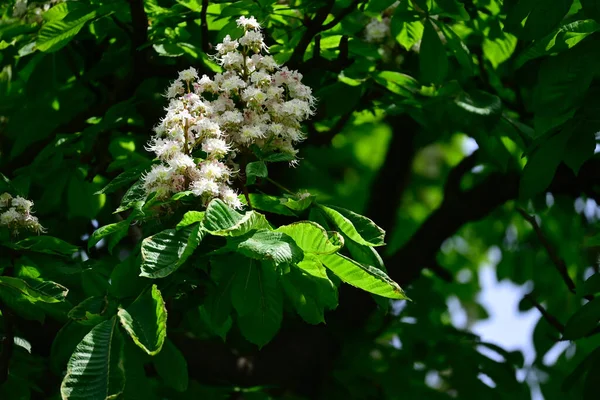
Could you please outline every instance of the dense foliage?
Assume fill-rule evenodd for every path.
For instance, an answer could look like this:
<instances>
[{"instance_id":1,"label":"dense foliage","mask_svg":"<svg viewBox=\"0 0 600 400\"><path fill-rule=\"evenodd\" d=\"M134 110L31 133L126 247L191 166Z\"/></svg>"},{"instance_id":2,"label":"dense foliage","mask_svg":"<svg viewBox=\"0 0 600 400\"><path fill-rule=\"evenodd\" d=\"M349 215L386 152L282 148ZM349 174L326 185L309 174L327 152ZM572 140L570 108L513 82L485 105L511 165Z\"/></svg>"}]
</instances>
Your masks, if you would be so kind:
<instances>
[{"instance_id":1,"label":"dense foliage","mask_svg":"<svg viewBox=\"0 0 600 400\"><path fill-rule=\"evenodd\" d=\"M600 272L598 268L600 161L596 155L596 133L600 131L600 0L334 0L210 2L206 0L10 0L0 3L0 359L0 399L482 399L530 399L538 390L545 399L596 398L595 383L600 374ZM493 264L497 278L528 287L518 310L536 309L541 315L531 338L536 354L526 361L522 353L480 340L469 328L488 317L481 300L478 274L483 264ZM465 326L452 325L448 304L459 303L466 314ZM550 355L562 343L570 343L553 361Z\"/></svg>"}]
</instances>

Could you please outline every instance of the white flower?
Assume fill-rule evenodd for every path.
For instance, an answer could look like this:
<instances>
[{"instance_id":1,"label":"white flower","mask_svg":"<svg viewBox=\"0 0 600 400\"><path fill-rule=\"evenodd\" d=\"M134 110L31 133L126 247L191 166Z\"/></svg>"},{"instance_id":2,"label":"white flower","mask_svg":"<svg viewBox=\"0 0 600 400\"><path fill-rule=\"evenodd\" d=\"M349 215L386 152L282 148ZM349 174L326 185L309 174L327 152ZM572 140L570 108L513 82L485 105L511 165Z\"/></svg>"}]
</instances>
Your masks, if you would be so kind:
<instances>
[{"instance_id":1,"label":"white flower","mask_svg":"<svg viewBox=\"0 0 600 400\"><path fill-rule=\"evenodd\" d=\"M9 207L12 197L10 194L5 192L1 195L0 196L0 208L2 208Z\"/></svg>"},{"instance_id":2,"label":"white flower","mask_svg":"<svg viewBox=\"0 0 600 400\"><path fill-rule=\"evenodd\" d=\"M225 54L218 59L220 64L226 69L241 69L244 61L244 56L240 53L235 52L231 52Z\"/></svg>"},{"instance_id":3,"label":"white flower","mask_svg":"<svg viewBox=\"0 0 600 400\"><path fill-rule=\"evenodd\" d=\"M231 39L230 35L226 35L222 43L218 44L216 47L217 52L222 55L236 50L239 44L237 40L231 40Z\"/></svg>"},{"instance_id":4,"label":"white flower","mask_svg":"<svg viewBox=\"0 0 600 400\"><path fill-rule=\"evenodd\" d=\"M33 205L33 202L22 197L18 196L14 198L13 197L11 205L21 212L25 213L29 213Z\"/></svg>"},{"instance_id":5,"label":"white flower","mask_svg":"<svg viewBox=\"0 0 600 400\"><path fill-rule=\"evenodd\" d=\"M247 30L244 35L239 41L240 44L247 47L251 49L256 53L259 53L263 50L268 51L268 48L264 42L263 34L259 31Z\"/></svg>"},{"instance_id":6,"label":"white flower","mask_svg":"<svg viewBox=\"0 0 600 400\"><path fill-rule=\"evenodd\" d=\"M190 188L194 195L199 196L203 195L208 194L212 196L218 196L219 192L219 185L213 180L204 178L200 179L191 183Z\"/></svg>"},{"instance_id":7,"label":"white flower","mask_svg":"<svg viewBox=\"0 0 600 400\"><path fill-rule=\"evenodd\" d=\"M210 138L203 141L202 146L202 151L206 152L210 157L221 158L225 156L230 150L230 147L223 139Z\"/></svg>"},{"instance_id":8,"label":"white flower","mask_svg":"<svg viewBox=\"0 0 600 400\"><path fill-rule=\"evenodd\" d=\"M200 164L200 171L203 176L209 179L214 180L219 180L228 179L230 175L230 170L226 165L221 162L214 160L210 160L204 162Z\"/></svg>"},{"instance_id":9,"label":"white flower","mask_svg":"<svg viewBox=\"0 0 600 400\"><path fill-rule=\"evenodd\" d=\"M238 194L234 190L229 187L225 185L221 185L220 190L220 197L226 204L235 209L242 209L242 204L238 197Z\"/></svg>"},{"instance_id":10,"label":"white flower","mask_svg":"<svg viewBox=\"0 0 600 400\"><path fill-rule=\"evenodd\" d=\"M179 72L179 79L183 81L189 82L193 80L198 79L198 74L196 69L192 67L189 68L189 69Z\"/></svg>"},{"instance_id":11,"label":"white flower","mask_svg":"<svg viewBox=\"0 0 600 400\"><path fill-rule=\"evenodd\" d=\"M385 37L389 34L390 30L389 23L389 19L385 18L381 21L375 18L373 18L367 25L365 28L365 39L369 42L379 42L385 39Z\"/></svg>"},{"instance_id":12,"label":"white flower","mask_svg":"<svg viewBox=\"0 0 600 400\"><path fill-rule=\"evenodd\" d=\"M182 143L177 141L166 139L158 138L154 138L146 148L147 151L150 151L155 153L159 159L163 160L167 160L173 157L182 151Z\"/></svg>"},{"instance_id":13,"label":"white flower","mask_svg":"<svg viewBox=\"0 0 600 400\"><path fill-rule=\"evenodd\" d=\"M221 137L221 130L219 124L207 118L203 118L196 123L191 129L200 136L207 137Z\"/></svg>"},{"instance_id":14,"label":"white flower","mask_svg":"<svg viewBox=\"0 0 600 400\"><path fill-rule=\"evenodd\" d=\"M269 74L264 70L260 70L251 74L250 78L251 82L255 84L256 85L263 85L270 84L271 82L271 75Z\"/></svg>"},{"instance_id":15,"label":"white flower","mask_svg":"<svg viewBox=\"0 0 600 400\"><path fill-rule=\"evenodd\" d=\"M239 76L232 76L230 77L225 79L222 83L220 87L221 91L228 92L229 92L243 88L247 85L246 84Z\"/></svg>"},{"instance_id":16,"label":"white flower","mask_svg":"<svg viewBox=\"0 0 600 400\"><path fill-rule=\"evenodd\" d=\"M23 217L22 214L17 211L15 207L11 207L10 209L1 214L0 215L0 225L10 225L14 223L18 223Z\"/></svg>"},{"instance_id":17,"label":"white flower","mask_svg":"<svg viewBox=\"0 0 600 400\"><path fill-rule=\"evenodd\" d=\"M178 153L172 158L168 161L168 165L176 171L184 171L188 168L195 168L196 164L191 157L187 155L182 153Z\"/></svg>"},{"instance_id":18,"label":"white flower","mask_svg":"<svg viewBox=\"0 0 600 400\"><path fill-rule=\"evenodd\" d=\"M154 165L150 171L143 178L145 187L152 187L156 185L162 183L168 183L170 180L173 173L172 168L161 164L162 165Z\"/></svg>"},{"instance_id":19,"label":"white flower","mask_svg":"<svg viewBox=\"0 0 600 400\"><path fill-rule=\"evenodd\" d=\"M238 27L240 27L246 30L257 30L261 28L260 24L258 23L256 19L252 16L250 18L244 17L246 16L242 16L236 20Z\"/></svg>"},{"instance_id":20,"label":"white flower","mask_svg":"<svg viewBox=\"0 0 600 400\"><path fill-rule=\"evenodd\" d=\"M166 94L167 98L171 99L175 97L184 93L185 89L183 84L181 81L177 80L172 83L169 87Z\"/></svg>"},{"instance_id":21,"label":"white flower","mask_svg":"<svg viewBox=\"0 0 600 400\"><path fill-rule=\"evenodd\" d=\"M241 112L236 110L231 110L233 111L225 111L220 117L221 123L224 124L239 124L243 122L244 118Z\"/></svg>"},{"instance_id":22,"label":"white flower","mask_svg":"<svg viewBox=\"0 0 600 400\"><path fill-rule=\"evenodd\" d=\"M240 131L240 138L241 142L245 144L249 144L253 142L253 140L263 138L265 137L263 129L260 125L244 125Z\"/></svg>"},{"instance_id":23,"label":"white flower","mask_svg":"<svg viewBox=\"0 0 600 400\"><path fill-rule=\"evenodd\" d=\"M252 86L245 89L242 93L241 99L254 105L261 105L265 102L267 98L266 94L259 89L253 86Z\"/></svg>"}]
</instances>

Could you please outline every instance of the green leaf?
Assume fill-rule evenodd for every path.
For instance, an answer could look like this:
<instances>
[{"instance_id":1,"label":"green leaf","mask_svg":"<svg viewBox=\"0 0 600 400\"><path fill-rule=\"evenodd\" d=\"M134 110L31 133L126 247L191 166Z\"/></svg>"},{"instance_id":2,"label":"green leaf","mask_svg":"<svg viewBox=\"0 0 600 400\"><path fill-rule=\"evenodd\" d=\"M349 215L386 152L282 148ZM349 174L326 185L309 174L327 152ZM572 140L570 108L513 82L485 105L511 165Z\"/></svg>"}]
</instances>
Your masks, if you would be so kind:
<instances>
[{"instance_id":1,"label":"green leaf","mask_svg":"<svg viewBox=\"0 0 600 400\"><path fill-rule=\"evenodd\" d=\"M447 55L441 40L431 20L427 20L425 24L422 42L421 43L419 56L420 74L421 81L427 84L432 83L436 85L441 85L448 74L448 60Z\"/></svg>"},{"instance_id":2,"label":"green leaf","mask_svg":"<svg viewBox=\"0 0 600 400\"><path fill-rule=\"evenodd\" d=\"M295 266L305 274L311 277L313 282L317 288L319 303L332 310L336 308L338 304L338 295L336 287L329 277L326 269L319 258L315 255L307 254L304 259Z\"/></svg>"},{"instance_id":3,"label":"green leaf","mask_svg":"<svg viewBox=\"0 0 600 400\"><path fill-rule=\"evenodd\" d=\"M441 15L447 15L459 21L466 21L470 19L469 15L465 9L464 5L455 0L434 0L440 7L444 11Z\"/></svg>"},{"instance_id":4,"label":"green leaf","mask_svg":"<svg viewBox=\"0 0 600 400\"><path fill-rule=\"evenodd\" d=\"M442 24L441 27L443 33L446 38L448 46L449 46L460 65L465 71L467 75L472 75L474 71L473 64L469 49L461 39L448 25Z\"/></svg>"},{"instance_id":5,"label":"green leaf","mask_svg":"<svg viewBox=\"0 0 600 400\"><path fill-rule=\"evenodd\" d=\"M491 130L497 123L502 115L502 102L499 97L483 91L477 90L472 90L468 92L461 92L454 99L454 104L457 108L454 117L460 125L464 125L465 132L478 132L483 128L485 130Z\"/></svg>"},{"instance_id":6,"label":"green leaf","mask_svg":"<svg viewBox=\"0 0 600 400\"><path fill-rule=\"evenodd\" d=\"M268 172L267 167L264 161L258 161L252 162L247 164L245 172L246 172L246 185L251 185L255 184L257 177L264 178L268 176Z\"/></svg>"},{"instance_id":7,"label":"green leaf","mask_svg":"<svg viewBox=\"0 0 600 400\"><path fill-rule=\"evenodd\" d=\"M234 266L236 273L232 283L231 292L231 302L237 312L240 316L248 315L261 306L262 286L262 273L260 265L258 261L245 257L239 257L230 260L235 261Z\"/></svg>"},{"instance_id":8,"label":"green leaf","mask_svg":"<svg viewBox=\"0 0 600 400\"><path fill-rule=\"evenodd\" d=\"M54 20L43 25L38 35L36 43L37 48L43 52L55 52L68 44L86 24L87 22L96 18L97 14L95 9L86 7L86 8L74 10L68 14L61 20Z\"/></svg>"},{"instance_id":9,"label":"green leaf","mask_svg":"<svg viewBox=\"0 0 600 400\"><path fill-rule=\"evenodd\" d=\"M298 314L307 322L311 324L315 324L324 323L324 305L319 303L319 288L313 277L296 267L292 267L289 273L283 275L281 280L284 291L292 303Z\"/></svg>"},{"instance_id":10,"label":"green leaf","mask_svg":"<svg viewBox=\"0 0 600 400\"><path fill-rule=\"evenodd\" d=\"M254 211L248 211L243 217L234 224L225 229L213 231L208 231L211 235L220 236L225 236L234 237L243 235L251 231L261 229L272 230L271 226L263 214L261 214Z\"/></svg>"},{"instance_id":11,"label":"green leaf","mask_svg":"<svg viewBox=\"0 0 600 400\"><path fill-rule=\"evenodd\" d=\"M379 295L384 297L396 299L407 299L407 298L400 286L390 278L382 271L371 266L361 264L345 256L337 254L318 256L324 265L338 276L343 281L351 285L371 293Z\"/></svg>"},{"instance_id":12,"label":"green leaf","mask_svg":"<svg viewBox=\"0 0 600 400\"><path fill-rule=\"evenodd\" d=\"M545 142L530 156L522 174L519 187L519 197L522 199L528 199L541 192L547 188L553 179L556 170L562 160L565 147L570 135L569 132L564 131L553 136Z\"/></svg>"},{"instance_id":13,"label":"green leaf","mask_svg":"<svg viewBox=\"0 0 600 400\"><path fill-rule=\"evenodd\" d=\"M127 220L123 220L116 223L111 224L103 226L94 231L90 237L88 241L88 250L92 247L96 245L100 240L110 235L115 234L122 237L127 234L129 227L130 222L128 218Z\"/></svg>"},{"instance_id":14,"label":"green leaf","mask_svg":"<svg viewBox=\"0 0 600 400\"><path fill-rule=\"evenodd\" d=\"M118 315L122 325L129 334L135 343L148 354L152 356L158 354L161 350L166 337L167 319L167 312L164 301L160 292L156 285L152 285L151 289L143 292L131 305L124 309L119 309Z\"/></svg>"},{"instance_id":15,"label":"green leaf","mask_svg":"<svg viewBox=\"0 0 600 400\"><path fill-rule=\"evenodd\" d=\"M292 224L279 227L276 231L285 233L292 238L295 242L305 253L322 254L332 254L338 251L342 247L344 242L342 237L338 236L337 244L332 243L329 238L326 231L319 225L317 223L308 221L301 221Z\"/></svg>"},{"instance_id":16,"label":"green leaf","mask_svg":"<svg viewBox=\"0 0 600 400\"><path fill-rule=\"evenodd\" d=\"M505 32L499 29L500 33L491 38L489 34L485 36L482 46L482 49L485 57L492 65L496 70L499 65L510 59L516 48L517 43L517 39L514 35Z\"/></svg>"},{"instance_id":17,"label":"green leaf","mask_svg":"<svg viewBox=\"0 0 600 400\"><path fill-rule=\"evenodd\" d=\"M261 347L270 341L275 335L279 329L282 321L283 306L281 290L277 283L277 276L274 269L269 266L262 265L256 270L257 275L255 280L258 284L258 300L252 303L255 308L246 310L246 314L238 316L238 324L242 334L251 342Z\"/></svg>"},{"instance_id":18,"label":"green leaf","mask_svg":"<svg viewBox=\"0 0 600 400\"><path fill-rule=\"evenodd\" d=\"M50 365L53 372L60 376L65 369L68 361L75 349L77 345L90 331L92 327L79 324L69 320L60 330L56 335L53 340L50 352Z\"/></svg>"},{"instance_id":19,"label":"green leaf","mask_svg":"<svg viewBox=\"0 0 600 400\"><path fill-rule=\"evenodd\" d=\"M265 230L259 230L246 235L231 239L228 245L229 248L247 257L264 261L270 261L277 265L284 263L294 263L303 259L303 252L297 245L292 238L285 234L280 232Z\"/></svg>"},{"instance_id":20,"label":"green leaf","mask_svg":"<svg viewBox=\"0 0 600 400\"><path fill-rule=\"evenodd\" d=\"M312 195L305 196L301 196L289 197L282 199L281 204L290 209L294 211L299 211L297 212L303 211L308 208L313 204L316 197Z\"/></svg>"},{"instance_id":21,"label":"green leaf","mask_svg":"<svg viewBox=\"0 0 600 400\"><path fill-rule=\"evenodd\" d=\"M21 279L5 276L0 276L0 286L5 290L13 289L19 292L27 298L31 302L56 303L64 301L68 292L68 288L51 281L32 281L29 283Z\"/></svg>"},{"instance_id":22,"label":"green leaf","mask_svg":"<svg viewBox=\"0 0 600 400\"><path fill-rule=\"evenodd\" d=\"M141 251L142 259L141 272L140 276L151 278L162 278L176 271L187 259L194 251L203 238L204 232L201 228L200 224L197 223L180 230L172 229L168 229L146 238L142 242Z\"/></svg>"},{"instance_id":23,"label":"green leaf","mask_svg":"<svg viewBox=\"0 0 600 400\"><path fill-rule=\"evenodd\" d=\"M204 218L205 214L205 212L201 211L189 211L184 214L184 215L181 221L177 224L176 228L179 229L193 224L197 222L202 222Z\"/></svg>"},{"instance_id":24,"label":"green leaf","mask_svg":"<svg viewBox=\"0 0 600 400\"><path fill-rule=\"evenodd\" d=\"M120 174L116 177L107 185L102 189L96 192L95 194L104 194L111 193L124 186L130 183L139 179L142 174L147 168L146 166L141 166L133 169L129 169Z\"/></svg>"},{"instance_id":25,"label":"green leaf","mask_svg":"<svg viewBox=\"0 0 600 400\"><path fill-rule=\"evenodd\" d=\"M505 23L507 31L513 33L518 37L524 40L535 40L543 37L557 27L570 8L573 0L554 0L550 8L545 0L519 0L521 1L509 10ZM525 19L525 25L521 24Z\"/></svg>"},{"instance_id":26,"label":"green leaf","mask_svg":"<svg viewBox=\"0 0 600 400\"><path fill-rule=\"evenodd\" d=\"M221 327L226 323L232 309L231 292L236 277L241 271L240 265L248 261L248 259L238 254L232 253L233 254L222 255L211 258L211 267L210 276L216 286L208 289L208 293L204 303L205 309L213 325L217 327Z\"/></svg>"},{"instance_id":27,"label":"green leaf","mask_svg":"<svg viewBox=\"0 0 600 400\"><path fill-rule=\"evenodd\" d=\"M600 24L593 20L590 19L586 20L575 21L564 25L555 31L542 39L536 41L525 50L516 60L516 68L520 67L530 60L569 49L573 47L590 35L596 32L600 29Z\"/></svg>"},{"instance_id":28,"label":"green leaf","mask_svg":"<svg viewBox=\"0 0 600 400\"><path fill-rule=\"evenodd\" d=\"M153 364L158 374L162 379L166 385L174 389L179 392L183 392L187 390L188 384L188 369L186 360L179 350L170 340L166 339L162 351L153 358Z\"/></svg>"},{"instance_id":29,"label":"green leaf","mask_svg":"<svg viewBox=\"0 0 600 400\"><path fill-rule=\"evenodd\" d=\"M83 4L76 2L67 2L63 3L56 4L47 11L42 14L44 21L62 20L68 13L82 7Z\"/></svg>"},{"instance_id":30,"label":"green leaf","mask_svg":"<svg viewBox=\"0 0 600 400\"><path fill-rule=\"evenodd\" d=\"M406 97L411 97L420 90L420 86L414 77L398 72L392 71L380 71L374 77L375 81L386 88L391 92Z\"/></svg>"},{"instance_id":31,"label":"green leaf","mask_svg":"<svg viewBox=\"0 0 600 400\"><path fill-rule=\"evenodd\" d=\"M594 155L596 145L595 134L581 131L579 132L575 131L568 140L563 159L566 165L573 170L573 171L577 176L582 165Z\"/></svg>"},{"instance_id":32,"label":"green leaf","mask_svg":"<svg viewBox=\"0 0 600 400\"><path fill-rule=\"evenodd\" d=\"M262 211L283 215L291 216L295 216L295 213L289 208L284 206L281 201L279 197L272 196L263 194L251 193L250 192L249 197L253 208ZM240 200L245 204L246 204L245 196L240 196Z\"/></svg>"},{"instance_id":33,"label":"green leaf","mask_svg":"<svg viewBox=\"0 0 600 400\"><path fill-rule=\"evenodd\" d=\"M319 207L334 224L346 235L357 243L369 246L381 246L385 244L384 240L385 232L370 219L348 210L339 207L319 205Z\"/></svg>"},{"instance_id":34,"label":"green leaf","mask_svg":"<svg viewBox=\"0 0 600 400\"><path fill-rule=\"evenodd\" d=\"M119 213L127 210L133 207L140 207L143 205L146 198L146 192L143 186L143 181L139 180L132 185L127 191L124 195L121 201L120 205L114 213Z\"/></svg>"},{"instance_id":35,"label":"green leaf","mask_svg":"<svg viewBox=\"0 0 600 400\"><path fill-rule=\"evenodd\" d=\"M68 314L68 317L81 324L94 326L112 316L112 315L116 310L116 306L110 302L107 296L94 296L86 299L73 308Z\"/></svg>"},{"instance_id":36,"label":"green leaf","mask_svg":"<svg viewBox=\"0 0 600 400\"><path fill-rule=\"evenodd\" d=\"M591 83L596 70L600 62L595 41L587 41L556 56L547 58L540 67L538 83L533 98L533 107L535 115L536 134L540 135L565 122L573 116L575 110L574 106L580 103Z\"/></svg>"},{"instance_id":37,"label":"green leaf","mask_svg":"<svg viewBox=\"0 0 600 400\"><path fill-rule=\"evenodd\" d=\"M600 292L600 273L596 273L590 277L583 283L583 287L581 293L582 296L591 295L593 295Z\"/></svg>"},{"instance_id":38,"label":"green leaf","mask_svg":"<svg viewBox=\"0 0 600 400\"><path fill-rule=\"evenodd\" d=\"M61 387L62 400L103 400L116 399L122 393L125 382L125 373L123 363L123 339L118 327L117 318L113 317L112 319L105 321L98 325L89 333L84 338L77 346L68 363L67 373L63 380Z\"/></svg>"},{"instance_id":39,"label":"green leaf","mask_svg":"<svg viewBox=\"0 0 600 400\"><path fill-rule=\"evenodd\" d=\"M408 51L418 42L420 41L423 35L424 27L421 21L421 15L412 9L412 5L408 2L401 2L399 6L396 9L390 21L390 33L396 40L396 41Z\"/></svg>"},{"instance_id":40,"label":"green leaf","mask_svg":"<svg viewBox=\"0 0 600 400\"><path fill-rule=\"evenodd\" d=\"M16 250L23 250L61 256L70 257L77 251L77 247L57 238L49 236L33 236L22 240L14 244L5 244Z\"/></svg>"},{"instance_id":41,"label":"green leaf","mask_svg":"<svg viewBox=\"0 0 600 400\"><path fill-rule=\"evenodd\" d=\"M242 219L242 215L234 210L219 199L213 199L208 205L205 213L205 217L203 221L203 225L206 230L213 232L226 230L232 227Z\"/></svg>"},{"instance_id":42,"label":"green leaf","mask_svg":"<svg viewBox=\"0 0 600 400\"><path fill-rule=\"evenodd\" d=\"M563 336L563 339L570 340L580 339L588 334L597 326L600 319L600 298L596 297L584 305L571 316L565 325Z\"/></svg>"}]
</instances>

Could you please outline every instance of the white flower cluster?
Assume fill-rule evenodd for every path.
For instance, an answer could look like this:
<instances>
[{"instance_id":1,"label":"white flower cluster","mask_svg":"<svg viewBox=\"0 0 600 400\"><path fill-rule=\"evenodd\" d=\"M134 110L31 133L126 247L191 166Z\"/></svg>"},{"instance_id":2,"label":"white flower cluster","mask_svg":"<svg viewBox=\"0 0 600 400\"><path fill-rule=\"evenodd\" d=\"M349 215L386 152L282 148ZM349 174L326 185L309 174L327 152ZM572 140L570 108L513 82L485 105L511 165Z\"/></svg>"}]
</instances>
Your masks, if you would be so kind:
<instances>
[{"instance_id":1,"label":"white flower cluster","mask_svg":"<svg viewBox=\"0 0 600 400\"><path fill-rule=\"evenodd\" d=\"M231 187L232 179L239 172L235 160L238 155L252 156L250 146L256 145L265 153L287 153L293 160L298 152L293 145L303 139L301 123L314 113L314 99L311 89L301 83L302 74L278 65L271 56L261 54L268 51L259 24L254 17L240 17L236 23L245 31L241 38L233 39L228 35L216 47L217 53L214 57L224 70L211 78L206 75L200 77L194 68L181 71L178 79L171 84L166 95L170 100L166 115L155 129L155 134L146 148L155 153L161 164L155 166L143 179L147 193L156 192L159 197L165 198L171 194L188 190L206 203L217 196L234 208L242 207L237 194Z\"/></svg>"},{"instance_id":2,"label":"white flower cluster","mask_svg":"<svg viewBox=\"0 0 600 400\"><path fill-rule=\"evenodd\" d=\"M38 233L44 232L44 229L41 225L36 217L32 215L33 202L24 198L19 196L13 197L8 193L3 193L0 197L0 226L4 226L9 228L16 234L23 229L29 230Z\"/></svg>"},{"instance_id":3,"label":"white flower cluster","mask_svg":"<svg viewBox=\"0 0 600 400\"><path fill-rule=\"evenodd\" d=\"M17 18L21 18L26 17L27 23L42 23L43 19L42 14L47 11L52 7L57 4L65 1L66 0L51 0L41 3L43 2L36 1L31 4L28 4L28 0L16 0L13 9L13 17Z\"/></svg>"},{"instance_id":4,"label":"white flower cluster","mask_svg":"<svg viewBox=\"0 0 600 400\"><path fill-rule=\"evenodd\" d=\"M371 20L365 27L365 40L369 42L376 43L381 42L389 36L390 32L390 18L385 17L381 19L373 18Z\"/></svg>"}]
</instances>

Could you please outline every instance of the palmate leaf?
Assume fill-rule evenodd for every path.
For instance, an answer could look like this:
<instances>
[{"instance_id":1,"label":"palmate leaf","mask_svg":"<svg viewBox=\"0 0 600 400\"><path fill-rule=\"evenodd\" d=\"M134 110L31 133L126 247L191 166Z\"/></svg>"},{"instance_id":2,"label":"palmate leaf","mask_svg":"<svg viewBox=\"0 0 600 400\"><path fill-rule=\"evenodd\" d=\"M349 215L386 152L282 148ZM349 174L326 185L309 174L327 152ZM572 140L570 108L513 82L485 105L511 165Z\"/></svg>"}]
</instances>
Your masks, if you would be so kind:
<instances>
[{"instance_id":1,"label":"palmate leaf","mask_svg":"<svg viewBox=\"0 0 600 400\"><path fill-rule=\"evenodd\" d=\"M107 296L94 296L86 299L69 311L68 317L81 324L94 326L106 319L116 312L116 305L109 301Z\"/></svg>"},{"instance_id":2,"label":"palmate leaf","mask_svg":"<svg viewBox=\"0 0 600 400\"><path fill-rule=\"evenodd\" d=\"M86 7L74 10L66 15L62 20L54 20L45 24L40 31L36 43L37 48L43 52L54 52L60 49L69 43L85 25L89 21L93 20L97 17L98 13L96 9L92 7Z\"/></svg>"},{"instance_id":3,"label":"palmate leaf","mask_svg":"<svg viewBox=\"0 0 600 400\"><path fill-rule=\"evenodd\" d=\"M597 327L600 320L600 298L597 297L584 305L572 315L565 325L563 336L564 339L574 340L583 337L591 332L596 327Z\"/></svg>"},{"instance_id":4,"label":"palmate leaf","mask_svg":"<svg viewBox=\"0 0 600 400\"><path fill-rule=\"evenodd\" d=\"M326 231L321 226L314 222L306 221L303 221L279 227L276 231L284 233L291 237L295 242L305 253L320 254L332 254L338 251L343 245L343 238L339 236L338 244L334 244L329 238Z\"/></svg>"},{"instance_id":5,"label":"palmate leaf","mask_svg":"<svg viewBox=\"0 0 600 400\"><path fill-rule=\"evenodd\" d=\"M161 350L166 337L167 317L167 313L164 301L161 294L156 285L152 285L151 289L143 292L131 305L124 309L119 310L118 315L122 325L129 334L135 343L143 350L150 355L157 355Z\"/></svg>"},{"instance_id":6,"label":"palmate leaf","mask_svg":"<svg viewBox=\"0 0 600 400\"><path fill-rule=\"evenodd\" d=\"M277 276L274 269L268 265L262 264L250 272L254 275L249 284L253 286L252 293L256 293L257 297L251 304L252 308L248 307L243 307L244 314L238 317L238 324L243 335L251 342L261 347L270 341L280 328L282 318L283 306L281 289L277 283Z\"/></svg>"},{"instance_id":7,"label":"palmate leaf","mask_svg":"<svg viewBox=\"0 0 600 400\"><path fill-rule=\"evenodd\" d=\"M297 267L292 267L290 272L281 277L282 286L286 295L291 301L298 314L307 322L311 324L317 324L325 322L324 317L324 309L331 305L327 295L324 297L322 291L323 287L320 281ZM329 294L335 297L335 305L337 302L337 297L335 294L335 288L330 288Z\"/></svg>"},{"instance_id":8,"label":"palmate leaf","mask_svg":"<svg viewBox=\"0 0 600 400\"><path fill-rule=\"evenodd\" d=\"M68 363L67 373L63 380L61 387L61 395L63 400L101 400L116 399L122 393L125 382L125 375L123 363L123 338L118 326L117 318L113 317L109 320L105 321L98 325L82 339L75 349Z\"/></svg>"},{"instance_id":9,"label":"palmate leaf","mask_svg":"<svg viewBox=\"0 0 600 400\"><path fill-rule=\"evenodd\" d=\"M407 298L400 286L390 278L382 271L374 267L359 263L345 256L337 254L318 256L324 265L338 276L343 281L351 285L371 293L385 297L395 299L407 299Z\"/></svg>"},{"instance_id":10,"label":"palmate leaf","mask_svg":"<svg viewBox=\"0 0 600 400\"><path fill-rule=\"evenodd\" d=\"M292 238L282 232L272 231L262 229L245 235L230 239L227 248L237 252L247 257L263 261L269 261L277 265L284 263L296 263L303 259L304 254Z\"/></svg>"},{"instance_id":11,"label":"palmate leaf","mask_svg":"<svg viewBox=\"0 0 600 400\"><path fill-rule=\"evenodd\" d=\"M13 289L19 292L28 300L33 303L37 302L50 303L56 303L64 301L68 292L67 288L61 285L51 281L29 282L17 278L5 276L0 276L0 288L3 290Z\"/></svg>"},{"instance_id":12,"label":"palmate leaf","mask_svg":"<svg viewBox=\"0 0 600 400\"><path fill-rule=\"evenodd\" d=\"M33 236L19 241L13 244L3 244L17 250L22 250L61 256L70 257L77 251L77 247L57 238L49 236Z\"/></svg>"},{"instance_id":13,"label":"palmate leaf","mask_svg":"<svg viewBox=\"0 0 600 400\"><path fill-rule=\"evenodd\" d=\"M183 392L187 390L189 380L187 363L184 357L176 346L171 341L167 339L164 344L162 351L153 358L153 364L158 374L164 381L167 385L180 392Z\"/></svg>"},{"instance_id":14,"label":"palmate leaf","mask_svg":"<svg viewBox=\"0 0 600 400\"><path fill-rule=\"evenodd\" d=\"M140 276L151 278L162 278L172 273L180 267L194 251L203 238L204 232L198 222L181 230L169 229L148 237L142 241L141 251L142 259L141 272Z\"/></svg>"},{"instance_id":15,"label":"palmate leaf","mask_svg":"<svg viewBox=\"0 0 600 400\"><path fill-rule=\"evenodd\" d=\"M112 235L124 237L127 233L130 222L128 218L127 220L123 220L116 223L106 225L99 228L93 232L88 241L88 250L92 247L96 245L100 240L110 235Z\"/></svg>"},{"instance_id":16,"label":"palmate leaf","mask_svg":"<svg viewBox=\"0 0 600 400\"><path fill-rule=\"evenodd\" d=\"M340 207L319 205L319 207L325 214L339 229L342 232L357 243L369 246L381 246L385 244L384 241L385 232L370 219Z\"/></svg>"}]
</instances>

